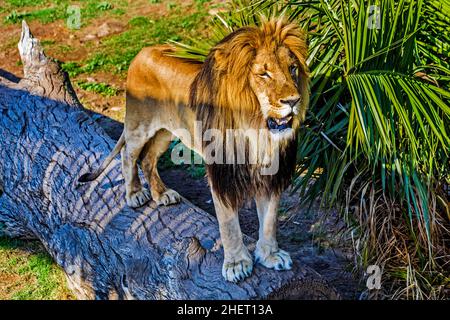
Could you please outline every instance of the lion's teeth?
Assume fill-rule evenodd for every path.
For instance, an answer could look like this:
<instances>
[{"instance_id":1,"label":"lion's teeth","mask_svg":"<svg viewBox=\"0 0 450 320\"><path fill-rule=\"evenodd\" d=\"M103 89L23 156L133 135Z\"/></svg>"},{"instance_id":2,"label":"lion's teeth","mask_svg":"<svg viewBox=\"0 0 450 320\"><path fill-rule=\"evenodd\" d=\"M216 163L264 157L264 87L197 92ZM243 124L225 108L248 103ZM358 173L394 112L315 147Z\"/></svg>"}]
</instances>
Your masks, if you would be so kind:
<instances>
[{"instance_id":1,"label":"lion's teeth","mask_svg":"<svg viewBox=\"0 0 450 320\"><path fill-rule=\"evenodd\" d=\"M276 118L275 120L278 125L280 125L287 124L292 118L292 116L287 116L289 117L285 117L280 119Z\"/></svg>"}]
</instances>

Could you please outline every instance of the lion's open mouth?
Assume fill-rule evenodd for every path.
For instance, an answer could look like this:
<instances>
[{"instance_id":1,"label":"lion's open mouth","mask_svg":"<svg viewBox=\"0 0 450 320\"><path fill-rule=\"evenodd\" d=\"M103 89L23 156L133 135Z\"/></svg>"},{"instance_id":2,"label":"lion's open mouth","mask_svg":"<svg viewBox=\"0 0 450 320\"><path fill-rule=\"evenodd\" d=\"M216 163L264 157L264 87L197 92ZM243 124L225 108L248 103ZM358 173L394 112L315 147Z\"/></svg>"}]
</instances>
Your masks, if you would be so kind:
<instances>
[{"instance_id":1,"label":"lion's open mouth","mask_svg":"<svg viewBox=\"0 0 450 320\"><path fill-rule=\"evenodd\" d=\"M286 129L292 128L292 120L293 120L292 116L286 116L288 117L280 118L268 118L267 123L269 130L277 132L282 131Z\"/></svg>"}]
</instances>

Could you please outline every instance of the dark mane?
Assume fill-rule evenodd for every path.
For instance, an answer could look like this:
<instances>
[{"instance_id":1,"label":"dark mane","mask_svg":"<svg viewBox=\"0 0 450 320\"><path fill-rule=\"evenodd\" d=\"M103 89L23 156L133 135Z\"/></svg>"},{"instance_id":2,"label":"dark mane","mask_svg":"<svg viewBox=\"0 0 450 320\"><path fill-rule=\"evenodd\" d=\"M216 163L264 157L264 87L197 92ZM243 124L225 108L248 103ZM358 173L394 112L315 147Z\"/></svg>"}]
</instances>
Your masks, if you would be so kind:
<instances>
[{"instance_id":1,"label":"dark mane","mask_svg":"<svg viewBox=\"0 0 450 320\"><path fill-rule=\"evenodd\" d=\"M306 54L306 46L303 34L296 25L273 20L264 23L261 28L253 27L242 28L232 33L226 37L211 50L204 63L201 70L191 85L189 106L195 111L197 120L202 122L203 133L209 129L218 129L225 137L227 129L252 128L258 129L266 127L259 103L249 84L249 71L259 47L274 44L287 46L297 57L304 69L305 76L307 69L305 60ZM290 184L292 174L295 168L297 149L297 139L293 138L282 145L279 151L279 171L273 175L261 175L261 164L248 164L248 155L244 164L207 164L207 174L212 187L224 203L233 208L238 208L245 200L258 194L279 194ZM301 94L307 95L307 84L302 84L300 90L305 91ZM203 142L203 148L207 147L212 142ZM274 150L266 150L270 153Z\"/></svg>"}]
</instances>

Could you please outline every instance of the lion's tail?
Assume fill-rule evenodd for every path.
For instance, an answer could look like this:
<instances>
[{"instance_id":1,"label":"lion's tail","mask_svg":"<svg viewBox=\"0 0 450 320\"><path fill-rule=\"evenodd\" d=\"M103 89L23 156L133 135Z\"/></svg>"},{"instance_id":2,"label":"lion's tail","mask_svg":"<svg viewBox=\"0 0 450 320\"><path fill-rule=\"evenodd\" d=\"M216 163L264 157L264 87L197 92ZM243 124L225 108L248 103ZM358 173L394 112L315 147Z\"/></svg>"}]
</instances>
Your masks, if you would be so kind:
<instances>
[{"instance_id":1,"label":"lion's tail","mask_svg":"<svg viewBox=\"0 0 450 320\"><path fill-rule=\"evenodd\" d=\"M87 173L82 175L78 180L78 182L83 183L89 182L94 180L108 167L111 162L119 153L125 144L125 135L123 131L119 139L114 148L104 161L102 163L98 169L91 173Z\"/></svg>"}]
</instances>

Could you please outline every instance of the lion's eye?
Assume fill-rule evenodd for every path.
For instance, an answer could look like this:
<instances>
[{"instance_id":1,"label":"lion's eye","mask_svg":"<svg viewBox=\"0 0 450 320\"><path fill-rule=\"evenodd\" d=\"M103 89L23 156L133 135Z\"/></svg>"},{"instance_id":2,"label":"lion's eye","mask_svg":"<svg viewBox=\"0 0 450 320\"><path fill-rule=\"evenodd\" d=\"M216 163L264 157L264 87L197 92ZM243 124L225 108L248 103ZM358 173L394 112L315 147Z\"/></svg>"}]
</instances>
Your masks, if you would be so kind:
<instances>
[{"instance_id":1,"label":"lion's eye","mask_svg":"<svg viewBox=\"0 0 450 320\"><path fill-rule=\"evenodd\" d=\"M299 74L299 70L297 66L294 65L290 67L290 72L293 79L298 79Z\"/></svg>"},{"instance_id":2,"label":"lion's eye","mask_svg":"<svg viewBox=\"0 0 450 320\"><path fill-rule=\"evenodd\" d=\"M270 76L268 72L262 72L264 73L260 73L259 76L263 78L268 79L270 78Z\"/></svg>"}]
</instances>

